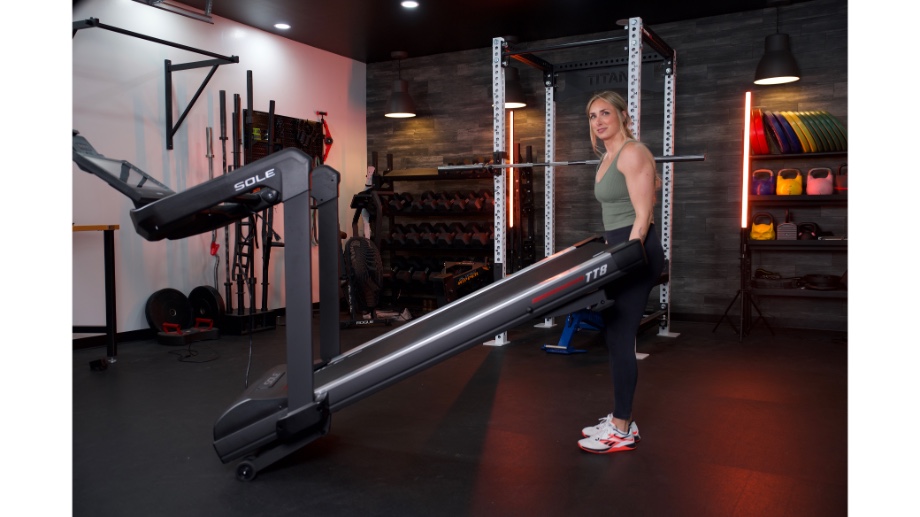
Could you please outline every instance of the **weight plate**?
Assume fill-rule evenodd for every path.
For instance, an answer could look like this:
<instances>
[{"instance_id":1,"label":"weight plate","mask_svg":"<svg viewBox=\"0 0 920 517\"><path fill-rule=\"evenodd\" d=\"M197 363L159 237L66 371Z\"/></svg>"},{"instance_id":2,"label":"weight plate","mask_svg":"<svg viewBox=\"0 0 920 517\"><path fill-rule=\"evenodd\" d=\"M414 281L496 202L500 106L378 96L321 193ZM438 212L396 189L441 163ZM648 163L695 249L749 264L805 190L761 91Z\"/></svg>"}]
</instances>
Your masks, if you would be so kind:
<instances>
[{"instance_id":1,"label":"weight plate","mask_svg":"<svg viewBox=\"0 0 920 517\"><path fill-rule=\"evenodd\" d=\"M838 118L825 111L820 112L825 115L827 121L834 129L837 133L841 141L842 146L841 151L846 151L848 142L847 135L847 131Z\"/></svg>"},{"instance_id":2,"label":"weight plate","mask_svg":"<svg viewBox=\"0 0 920 517\"><path fill-rule=\"evenodd\" d=\"M810 152L807 141L801 131L797 126L794 120L789 116L789 112L784 111L782 112L777 112L777 116L782 118L784 126L788 134L794 135L800 146L803 153Z\"/></svg>"},{"instance_id":3,"label":"weight plate","mask_svg":"<svg viewBox=\"0 0 920 517\"><path fill-rule=\"evenodd\" d=\"M825 135L819 124L813 118L810 112L798 112L797 115L802 122L807 126L815 142L817 152L829 152L832 148L827 135Z\"/></svg>"},{"instance_id":4,"label":"weight plate","mask_svg":"<svg viewBox=\"0 0 920 517\"><path fill-rule=\"evenodd\" d=\"M789 122L782 113L778 112L773 114L776 117L787 137L787 140L790 146L790 152L793 154L801 154L804 150L799 137Z\"/></svg>"},{"instance_id":5,"label":"weight plate","mask_svg":"<svg viewBox=\"0 0 920 517\"><path fill-rule=\"evenodd\" d=\"M148 298L145 308L145 315L149 326L159 332L163 331L163 323L177 324L180 329L186 329L191 327L193 319L191 305L187 296L178 290L170 288L166 288L155 292Z\"/></svg>"},{"instance_id":6,"label":"weight plate","mask_svg":"<svg viewBox=\"0 0 920 517\"><path fill-rule=\"evenodd\" d=\"M821 126L832 143L830 151L835 152L839 152L845 150L845 145L835 129L825 117L825 112L811 112L815 114L815 119Z\"/></svg>"},{"instance_id":7,"label":"weight plate","mask_svg":"<svg viewBox=\"0 0 920 517\"><path fill-rule=\"evenodd\" d=\"M808 129L800 119L796 113L792 112L782 112L792 127L794 131L798 134L803 147L803 152L815 152L817 148L815 141Z\"/></svg>"},{"instance_id":8,"label":"weight plate","mask_svg":"<svg viewBox=\"0 0 920 517\"><path fill-rule=\"evenodd\" d=\"M773 137L774 141L778 144L781 154L788 154L792 151L790 145L783 129L781 125L772 112L768 111L764 111L764 115L769 134Z\"/></svg>"},{"instance_id":9,"label":"weight plate","mask_svg":"<svg viewBox=\"0 0 920 517\"><path fill-rule=\"evenodd\" d=\"M203 285L193 289L189 295L189 299L194 317L210 319L215 326L219 325L225 314L225 304L217 289L208 285Z\"/></svg>"},{"instance_id":10,"label":"weight plate","mask_svg":"<svg viewBox=\"0 0 920 517\"><path fill-rule=\"evenodd\" d=\"M760 109L753 109L752 126L752 138L755 150L755 154L763 155L770 154L769 146L768 146L764 132L763 121L763 115Z\"/></svg>"}]
</instances>

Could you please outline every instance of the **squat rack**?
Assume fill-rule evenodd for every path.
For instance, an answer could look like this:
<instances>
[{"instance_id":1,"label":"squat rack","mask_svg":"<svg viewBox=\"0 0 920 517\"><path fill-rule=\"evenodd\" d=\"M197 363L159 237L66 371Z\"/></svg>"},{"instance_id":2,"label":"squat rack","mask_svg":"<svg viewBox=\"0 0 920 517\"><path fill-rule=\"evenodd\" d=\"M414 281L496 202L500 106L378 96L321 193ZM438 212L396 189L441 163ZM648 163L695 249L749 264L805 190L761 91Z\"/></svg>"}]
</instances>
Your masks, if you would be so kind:
<instances>
[{"instance_id":1,"label":"squat rack","mask_svg":"<svg viewBox=\"0 0 920 517\"><path fill-rule=\"evenodd\" d=\"M627 104L635 136L640 139L641 66L643 62L665 60L663 150L661 216L661 241L666 261L666 281L660 285L659 310L654 316L659 318L659 336L678 337L670 331L670 285L673 184L673 163L667 159L674 156L674 133L676 62L676 52L651 30L643 25L641 18L633 17L624 25L628 35L547 46L527 51L512 51L504 37L493 38L492 55L493 128L494 132L493 151L496 162L507 163L505 115L505 70L511 58L541 70L543 74L545 89L545 169L544 256L548 257L555 252L555 194L554 190L555 150L555 86L558 73L610 65L611 61L599 65L597 60L555 66L532 53L544 51L569 49L583 46L628 41L626 62L628 71ZM506 201L506 186L504 174L494 176L494 243L494 263L496 278L505 277ZM502 333L489 343L498 346L508 344L507 333ZM642 56L643 44L648 44L658 55ZM550 328L554 325L552 317L547 317L541 326Z\"/></svg>"}]
</instances>

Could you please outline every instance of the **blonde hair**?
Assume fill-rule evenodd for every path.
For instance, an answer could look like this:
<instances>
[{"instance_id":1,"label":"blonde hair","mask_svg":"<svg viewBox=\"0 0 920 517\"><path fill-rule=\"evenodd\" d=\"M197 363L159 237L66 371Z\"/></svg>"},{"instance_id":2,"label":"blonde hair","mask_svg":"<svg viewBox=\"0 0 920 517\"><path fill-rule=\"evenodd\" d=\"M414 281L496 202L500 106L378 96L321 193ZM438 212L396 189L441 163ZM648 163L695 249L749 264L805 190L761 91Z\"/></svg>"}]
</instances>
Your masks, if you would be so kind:
<instances>
[{"instance_id":1,"label":"blonde hair","mask_svg":"<svg viewBox=\"0 0 920 517\"><path fill-rule=\"evenodd\" d=\"M598 100L604 100L613 106L618 118L620 125L620 129L628 138L633 139L635 138L629 126L629 119L622 114L627 110L627 105L626 101L619 93L610 90L606 90L595 93L589 100L586 106L586 115L590 116L590 110L593 103ZM592 148L598 156L603 156L605 149L598 149L597 139L595 134L590 128L589 122L589 132Z\"/></svg>"}]
</instances>

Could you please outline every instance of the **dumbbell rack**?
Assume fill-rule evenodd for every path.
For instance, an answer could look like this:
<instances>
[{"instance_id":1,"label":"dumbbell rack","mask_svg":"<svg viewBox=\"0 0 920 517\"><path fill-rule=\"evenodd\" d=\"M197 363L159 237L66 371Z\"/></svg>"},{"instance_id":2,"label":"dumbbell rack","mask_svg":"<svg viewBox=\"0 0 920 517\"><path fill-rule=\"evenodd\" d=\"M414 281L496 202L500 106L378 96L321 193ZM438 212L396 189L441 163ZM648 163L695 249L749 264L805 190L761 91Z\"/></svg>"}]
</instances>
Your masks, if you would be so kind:
<instances>
[{"instance_id":1,"label":"dumbbell rack","mask_svg":"<svg viewBox=\"0 0 920 517\"><path fill-rule=\"evenodd\" d=\"M494 274L490 269L494 261L494 244L493 231L494 207L492 184L493 172L484 170L443 172L436 169L417 169L391 170L387 168L359 203L371 213L372 242L379 248L386 271L383 282L384 298L394 305L428 312L492 282ZM521 269L533 262L533 222L529 225L519 223L520 228L531 227L529 234L523 229L509 235L511 248L516 250L517 264ZM523 197L515 211L520 222L533 216L533 194ZM521 176L516 187L532 194L532 181ZM413 186L398 192L393 184L400 182L411 182ZM445 182L451 182L453 189L445 189ZM359 208L354 200L351 208ZM528 259L526 249L532 250Z\"/></svg>"}]
</instances>

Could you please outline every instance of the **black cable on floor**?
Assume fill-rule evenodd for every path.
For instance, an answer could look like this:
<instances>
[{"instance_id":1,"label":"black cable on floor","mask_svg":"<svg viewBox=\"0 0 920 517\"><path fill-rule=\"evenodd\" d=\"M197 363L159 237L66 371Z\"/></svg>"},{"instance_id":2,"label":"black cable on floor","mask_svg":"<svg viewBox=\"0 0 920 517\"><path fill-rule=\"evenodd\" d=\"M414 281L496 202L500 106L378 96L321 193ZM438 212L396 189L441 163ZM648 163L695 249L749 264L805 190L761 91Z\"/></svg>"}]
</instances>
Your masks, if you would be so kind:
<instances>
[{"instance_id":1,"label":"black cable on floor","mask_svg":"<svg viewBox=\"0 0 920 517\"><path fill-rule=\"evenodd\" d=\"M254 317L254 308L252 308L250 312L249 342L249 347L248 354L247 365L244 377L244 389L248 387L249 376L251 371L252 364L253 344L253 335L255 326ZM245 282L244 285L244 296L245 294Z\"/></svg>"},{"instance_id":2,"label":"black cable on floor","mask_svg":"<svg viewBox=\"0 0 920 517\"><path fill-rule=\"evenodd\" d=\"M199 351L192 349L190 344L185 350L173 350L169 352L170 354L177 355L179 362L202 363L213 361L218 359L219 355L215 352L213 350L209 351L210 355L199 357Z\"/></svg>"},{"instance_id":3,"label":"black cable on floor","mask_svg":"<svg viewBox=\"0 0 920 517\"><path fill-rule=\"evenodd\" d=\"M254 324L254 317L251 316L251 324L249 336L249 345L247 365L246 371L244 379L244 388L248 388L248 382L252 364L253 340L252 336L253 332Z\"/></svg>"}]
</instances>

